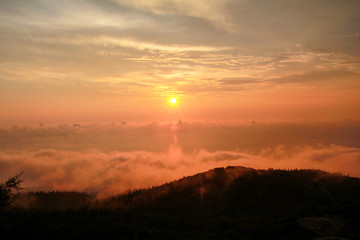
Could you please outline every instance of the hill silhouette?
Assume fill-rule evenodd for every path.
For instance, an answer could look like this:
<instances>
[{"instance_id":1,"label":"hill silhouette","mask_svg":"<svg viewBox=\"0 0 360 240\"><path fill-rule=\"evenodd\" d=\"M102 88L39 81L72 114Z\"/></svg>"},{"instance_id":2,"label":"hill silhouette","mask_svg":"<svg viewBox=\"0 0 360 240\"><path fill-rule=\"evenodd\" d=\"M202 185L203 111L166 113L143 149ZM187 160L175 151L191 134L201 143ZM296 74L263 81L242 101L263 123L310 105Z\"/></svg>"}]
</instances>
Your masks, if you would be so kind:
<instances>
[{"instance_id":1,"label":"hill silhouette","mask_svg":"<svg viewBox=\"0 0 360 240\"><path fill-rule=\"evenodd\" d=\"M158 186L146 189L136 190L99 201L89 194L72 192L30 193L19 194L14 201L15 209L2 211L0 219L0 230L5 239L16 239L27 237L65 239L63 238L92 239L260 239L310 239L330 237L353 239L360 239L360 179L338 174L332 174L319 170L258 170L242 167L227 167L214 169Z\"/></svg>"}]
</instances>

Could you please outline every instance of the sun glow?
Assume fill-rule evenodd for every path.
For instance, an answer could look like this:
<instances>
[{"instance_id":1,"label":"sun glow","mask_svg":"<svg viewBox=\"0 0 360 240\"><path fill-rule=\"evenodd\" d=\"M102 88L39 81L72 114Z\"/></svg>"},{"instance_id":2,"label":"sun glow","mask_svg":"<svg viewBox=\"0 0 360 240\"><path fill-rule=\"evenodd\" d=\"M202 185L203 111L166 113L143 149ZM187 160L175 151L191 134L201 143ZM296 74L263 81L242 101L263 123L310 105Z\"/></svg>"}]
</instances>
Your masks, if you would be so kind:
<instances>
[{"instance_id":1,"label":"sun glow","mask_svg":"<svg viewBox=\"0 0 360 240\"><path fill-rule=\"evenodd\" d=\"M175 99L177 98L171 98L170 101L172 104L175 104L177 100Z\"/></svg>"}]
</instances>

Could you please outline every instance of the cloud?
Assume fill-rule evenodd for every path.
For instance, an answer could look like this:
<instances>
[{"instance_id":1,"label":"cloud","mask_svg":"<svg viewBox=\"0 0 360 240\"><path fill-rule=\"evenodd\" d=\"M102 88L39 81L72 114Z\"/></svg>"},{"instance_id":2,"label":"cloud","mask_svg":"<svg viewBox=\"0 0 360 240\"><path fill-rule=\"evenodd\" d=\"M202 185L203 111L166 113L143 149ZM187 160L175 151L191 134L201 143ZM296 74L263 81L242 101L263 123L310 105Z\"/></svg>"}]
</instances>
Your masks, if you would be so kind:
<instances>
[{"instance_id":1,"label":"cloud","mask_svg":"<svg viewBox=\"0 0 360 240\"><path fill-rule=\"evenodd\" d=\"M225 167L231 165L237 165L256 168L314 168L356 176L360 176L360 154L358 133L360 125L358 121L345 120L340 122L283 122L265 123L260 121L245 123L198 123L180 122L173 124L157 123L147 124L117 123L88 125L75 123L51 126L42 123L37 126L15 126L0 129L0 174L3 180L19 171L24 171L24 190L69 190L93 192L103 196L119 193L135 188L142 188L160 184L217 167Z\"/></svg>"},{"instance_id":2,"label":"cloud","mask_svg":"<svg viewBox=\"0 0 360 240\"><path fill-rule=\"evenodd\" d=\"M236 85L251 84L258 83L258 79L254 78L238 77L228 77L220 80L219 83L222 85Z\"/></svg>"},{"instance_id":3,"label":"cloud","mask_svg":"<svg viewBox=\"0 0 360 240\"><path fill-rule=\"evenodd\" d=\"M38 96L38 88L47 89L42 92L55 92L51 96L62 98L55 90L62 87L66 93L74 91L73 86L78 86L89 95L107 93L156 97L165 91L187 95L200 94L229 94L234 96L238 92L246 92L253 96L255 90L268 90L288 82L300 82L311 85L312 81L300 81L301 76L311 76L315 72L329 71L328 75L323 74L323 81L330 84L332 80L331 71L340 70L359 73L359 56L355 39L344 38L340 43L328 43L333 35L356 35L352 27L356 15L353 11L355 3L349 2L340 4L319 2L314 8L309 2L289 4L280 0L270 5L265 1L170 1L166 0L154 1L129 1L125 0L103 1L94 0L72 1L15 1L3 0L0 12L1 63L0 68L0 95L5 99L1 102L12 102L6 91L22 99L21 87L24 82L29 85L24 87L29 95ZM349 84L343 87L349 89L355 84L357 75L346 75ZM240 77L246 79L258 79L252 84L239 84L247 82L234 80ZM6 89L9 84L14 85L13 90ZM203 81L207 78L214 78L214 81ZM139 84L130 86L128 82L135 82ZM42 102L34 103L44 108ZM304 9L305 17L298 9ZM339 24L350 28L339 28ZM46 97L46 101L56 101ZM336 24L329 24L336 19ZM340 44L336 49L333 44ZM304 22L312 23L304 26Z\"/></svg>"},{"instance_id":4,"label":"cloud","mask_svg":"<svg viewBox=\"0 0 360 240\"><path fill-rule=\"evenodd\" d=\"M177 142L185 153L190 153L197 149L205 149L212 152L225 150L229 151L238 150L258 153L261 150L269 147L274 148L280 144L286 147L300 145L332 144L353 147L359 146L360 142L358 134L360 130L360 122L355 120L345 120L330 122L323 121L317 122L271 122L257 121L255 125L250 121L230 123L224 122L190 122L184 121L180 123L129 123L125 124L121 121L112 123L94 124L81 124L77 123L53 125L45 124L34 126L13 126L0 128L0 149L5 150L38 149L55 149L71 151L82 151L95 148L105 152L117 151L128 152L139 150L151 152L166 152L169 146L174 143L174 135L177 139Z\"/></svg>"},{"instance_id":5,"label":"cloud","mask_svg":"<svg viewBox=\"0 0 360 240\"><path fill-rule=\"evenodd\" d=\"M232 24L226 16L226 4L230 1L226 0L224 1L214 0L200 0L195 2L190 0L177 0L173 1L165 0L152 1L144 0L137 1L121 0L114 0L118 3L133 7L140 10L162 15L168 15L186 16L198 18L207 21L216 27L221 29L225 29L230 32L236 31Z\"/></svg>"},{"instance_id":6,"label":"cloud","mask_svg":"<svg viewBox=\"0 0 360 240\"><path fill-rule=\"evenodd\" d=\"M88 36L84 35L77 35L66 38L66 37L61 38L57 37L56 38L36 37L31 38L32 41L36 42L52 44L57 45L67 45L84 46L103 47L108 48L113 50L118 47L125 48L130 48L142 51L147 51L147 50L173 53L182 52L212 52L223 51L231 48L224 46L206 46L196 45L174 44L160 44L139 40L133 37L123 37L107 35ZM113 51L114 55L117 52Z\"/></svg>"},{"instance_id":7,"label":"cloud","mask_svg":"<svg viewBox=\"0 0 360 240\"><path fill-rule=\"evenodd\" d=\"M321 145L307 146L296 146L291 149L287 149L282 146L281 145L273 149L265 149L261 151L260 156L268 159L268 161L273 163L276 168L309 168L322 169L331 172L338 172L344 174L349 174L358 177L360 176L360 148L354 147L347 147L336 145L329 145L325 146L320 144Z\"/></svg>"},{"instance_id":8,"label":"cloud","mask_svg":"<svg viewBox=\"0 0 360 240\"><path fill-rule=\"evenodd\" d=\"M305 73L301 74L297 74L285 77L275 79L271 80L272 83L277 84L295 83L302 84L307 84L311 83L314 84L318 83L324 85L328 87L333 86L340 87L338 86L344 87L348 84L354 87L358 87L360 86L355 79L360 79L360 74L358 73L346 70L331 70L329 71L312 71Z\"/></svg>"},{"instance_id":9,"label":"cloud","mask_svg":"<svg viewBox=\"0 0 360 240\"><path fill-rule=\"evenodd\" d=\"M339 172L353 176L360 176L360 149L335 145L321 146L298 146L292 150L287 150L281 146L265 149L256 155L232 151L220 151L212 152L202 149L186 155L179 146L172 145L166 153L157 153L144 151L124 152L105 152L94 149L80 152L49 149L0 152L0 174L4 176L12 172L24 171L24 190L69 190L93 192L103 196L120 193L131 189L149 187L208 170L217 167L236 166L238 165L257 168L280 168L284 169L295 168L311 168L321 169L332 172Z\"/></svg>"}]
</instances>

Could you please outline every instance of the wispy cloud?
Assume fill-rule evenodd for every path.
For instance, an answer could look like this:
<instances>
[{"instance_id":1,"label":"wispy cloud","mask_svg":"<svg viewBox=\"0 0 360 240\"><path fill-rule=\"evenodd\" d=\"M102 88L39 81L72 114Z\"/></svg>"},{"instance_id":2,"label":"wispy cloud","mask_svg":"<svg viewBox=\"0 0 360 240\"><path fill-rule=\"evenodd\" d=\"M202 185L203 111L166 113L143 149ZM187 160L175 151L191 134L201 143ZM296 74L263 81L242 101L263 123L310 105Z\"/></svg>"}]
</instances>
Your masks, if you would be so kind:
<instances>
[{"instance_id":1,"label":"wispy cloud","mask_svg":"<svg viewBox=\"0 0 360 240\"><path fill-rule=\"evenodd\" d=\"M60 105L64 103L63 99L73 102L80 96L79 106L75 111L70 103L64 104L68 112L77 112L97 106L102 109L108 109L115 114L118 110L127 111L126 105L113 106L114 98L126 97L121 102L133 102L142 97L147 101L173 94L195 98L198 102L205 95L210 102L216 102L215 98L230 99L230 106L236 98L241 103L258 102L260 106L269 103L263 96L269 96L275 102L284 102L284 95L302 96L305 88L309 93L319 88L325 91L319 98L334 105L333 99L349 96L349 100L336 107L338 117L356 117L356 111L341 113L357 95L360 57L358 21L359 1L319 1L315 3L310 1L292 2L277 0L270 4L266 1L213 0L209 1L177 1L162 0L156 1L100 0L62 1L18 1L2 0L0 12L0 103L2 118L7 118L10 113L14 116L23 111L18 108L29 104L28 98L40 109L49 109L48 105ZM233 104L231 111L238 112L237 105ZM93 103L94 98L103 99L97 104ZM342 95L335 93L336 88L341 89ZM157 108L153 107L151 111L156 112ZM253 79L248 81L234 79ZM228 103L221 108L227 108ZM23 119L28 117L18 116Z\"/></svg>"},{"instance_id":2,"label":"wispy cloud","mask_svg":"<svg viewBox=\"0 0 360 240\"><path fill-rule=\"evenodd\" d=\"M119 4L134 7L137 9L161 15L166 15L185 16L197 18L207 21L214 26L221 29L225 29L227 31L232 32L236 31L236 30L231 22L227 17L226 6L229 1L227 0L223 1L215 0L201 0L196 2L188 0L182 1L178 0L174 1L165 0L155 1L135 1L137 2L126 0L116 0Z\"/></svg>"}]
</instances>

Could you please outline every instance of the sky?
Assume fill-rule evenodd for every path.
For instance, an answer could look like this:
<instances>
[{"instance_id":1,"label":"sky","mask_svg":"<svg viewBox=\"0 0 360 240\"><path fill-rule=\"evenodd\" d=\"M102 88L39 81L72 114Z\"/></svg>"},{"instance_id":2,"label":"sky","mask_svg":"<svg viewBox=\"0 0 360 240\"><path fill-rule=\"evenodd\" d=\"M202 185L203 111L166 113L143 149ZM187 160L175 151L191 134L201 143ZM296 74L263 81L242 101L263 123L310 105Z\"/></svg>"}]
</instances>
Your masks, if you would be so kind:
<instances>
[{"instance_id":1,"label":"sky","mask_svg":"<svg viewBox=\"0 0 360 240\"><path fill-rule=\"evenodd\" d=\"M80 0L76 1L68 0L0 0L0 175L5 177L22 170L29 189L62 189L96 191L106 194L157 184L214 167L232 164L254 167L313 167L360 176L359 138L360 104L360 1L356 0L272 0ZM171 104L170 98L177 98L176 104Z\"/></svg>"},{"instance_id":2,"label":"sky","mask_svg":"<svg viewBox=\"0 0 360 240\"><path fill-rule=\"evenodd\" d=\"M49 122L146 121L202 120L215 121L224 120L228 121L270 119L274 120L359 118L360 38L359 21L360 2L356 0L339 1L335 0L297 1L276 0L271 2L264 0L198 0L159 0L155 1L105 0L54 1L50 0L0 0L0 92L1 124ZM169 110L168 99L173 96L178 97L178 112Z\"/></svg>"}]
</instances>

